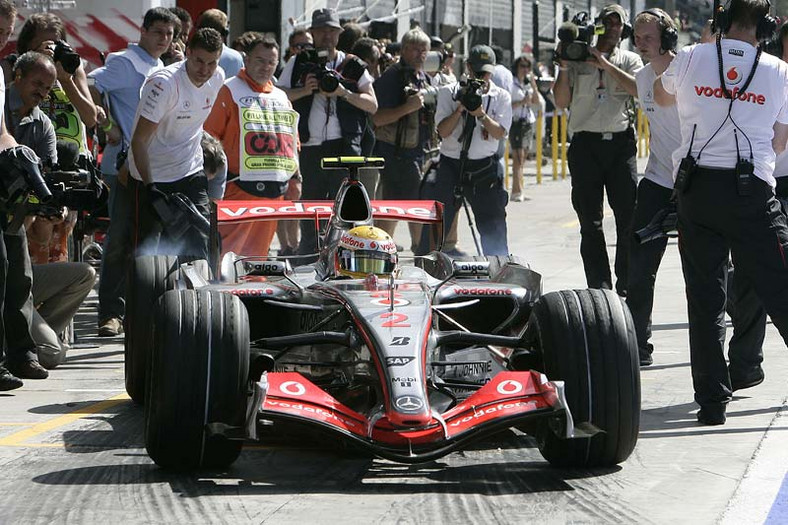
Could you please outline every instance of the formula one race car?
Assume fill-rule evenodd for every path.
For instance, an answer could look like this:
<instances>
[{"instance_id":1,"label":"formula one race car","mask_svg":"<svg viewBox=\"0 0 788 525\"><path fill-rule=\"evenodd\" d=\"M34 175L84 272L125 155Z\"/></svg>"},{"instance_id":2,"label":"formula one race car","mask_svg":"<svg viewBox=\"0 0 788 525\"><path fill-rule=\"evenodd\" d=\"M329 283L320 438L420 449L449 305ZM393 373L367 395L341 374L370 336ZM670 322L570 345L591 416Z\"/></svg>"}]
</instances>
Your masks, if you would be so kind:
<instances>
[{"instance_id":1,"label":"formula one race car","mask_svg":"<svg viewBox=\"0 0 788 525\"><path fill-rule=\"evenodd\" d=\"M417 222L441 235L442 205L433 201L371 202L357 176L358 168L380 165L381 159L344 158L324 159L324 166L350 170L334 202L220 201L213 224L250 220L312 219L324 225L318 262L293 268L288 259L227 253L213 269L207 261L185 261L166 256L137 257L127 299L126 382L130 397L145 404L145 443L151 459L164 468L225 467L237 459L244 441L296 430L325 432L389 460L413 464L436 459L492 433L514 426L534 436L544 457L553 465L574 467L607 466L625 461L635 447L639 429L640 397L639 363L632 318L623 301L610 290L575 290L542 294L541 276L515 257L482 257L454 261L438 250L406 262L397 256L393 239L372 224L381 219Z\"/></svg>"}]
</instances>

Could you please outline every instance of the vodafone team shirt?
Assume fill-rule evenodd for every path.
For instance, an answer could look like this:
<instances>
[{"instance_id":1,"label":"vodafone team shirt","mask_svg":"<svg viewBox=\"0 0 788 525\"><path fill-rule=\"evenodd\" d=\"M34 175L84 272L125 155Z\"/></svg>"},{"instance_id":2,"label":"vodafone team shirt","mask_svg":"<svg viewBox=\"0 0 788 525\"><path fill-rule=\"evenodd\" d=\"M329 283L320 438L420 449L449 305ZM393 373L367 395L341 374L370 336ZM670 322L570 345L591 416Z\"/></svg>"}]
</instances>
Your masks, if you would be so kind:
<instances>
[{"instance_id":1,"label":"vodafone team shirt","mask_svg":"<svg viewBox=\"0 0 788 525\"><path fill-rule=\"evenodd\" d=\"M218 67L212 77L200 87L195 86L189 78L185 68L186 61L181 61L160 70L149 76L142 89L141 97L135 118L135 126L141 116L158 125L148 149L152 181L165 183L178 181L201 170L203 166L203 157L200 143L202 134L203 124L210 112L218 93L224 82L224 72ZM133 151L129 150L130 172L136 180L142 180L134 161Z\"/></svg>"},{"instance_id":2,"label":"vodafone team shirt","mask_svg":"<svg viewBox=\"0 0 788 525\"><path fill-rule=\"evenodd\" d=\"M734 135L734 125L729 118L699 156L700 149L713 136L724 120L730 103L723 95L720 85L716 43L708 43L682 48L661 78L665 91L675 95L681 124L681 145L673 154L673 169L675 174L681 160L689 149L693 126L697 125L692 153L700 166L727 169L735 168L737 160L736 139ZM726 86L737 98L732 107L731 116L740 129L737 133L739 156L749 160L751 143L755 175L774 187L775 181L773 175L775 156L772 146L774 121L788 124L788 65L767 53L762 53L753 79L745 94L740 91L752 69L757 49L748 43L731 39L723 39L721 43L723 72Z\"/></svg>"},{"instance_id":3,"label":"vodafone team shirt","mask_svg":"<svg viewBox=\"0 0 788 525\"><path fill-rule=\"evenodd\" d=\"M653 86L656 76L652 64L648 64L635 74L639 102L648 119L650 134L650 154L644 176L653 182L671 190L674 186L672 153L680 147L681 142L679 117L676 105L661 107L655 104L653 93Z\"/></svg>"}]
</instances>

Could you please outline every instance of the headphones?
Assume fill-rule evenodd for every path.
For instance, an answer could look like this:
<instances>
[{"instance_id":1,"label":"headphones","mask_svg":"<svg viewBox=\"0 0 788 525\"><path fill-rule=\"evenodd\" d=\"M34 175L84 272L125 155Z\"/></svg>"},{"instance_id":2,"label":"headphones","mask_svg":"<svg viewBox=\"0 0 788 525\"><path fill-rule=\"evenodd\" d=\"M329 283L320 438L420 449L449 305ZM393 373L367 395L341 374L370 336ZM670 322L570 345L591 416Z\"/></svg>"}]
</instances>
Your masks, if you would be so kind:
<instances>
[{"instance_id":1,"label":"headphones","mask_svg":"<svg viewBox=\"0 0 788 525\"><path fill-rule=\"evenodd\" d=\"M667 52L676 50L678 39L678 33L675 27L664 11L657 8L644 10L642 13L646 13L658 18L660 30L660 47L662 51Z\"/></svg>"},{"instance_id":2,"label":"headphones","mask_svg":"<svg viewBox=\"0 0 788 525\"><path fill-rule=\"evenodd\" d=\"M728 0L724 6L719 4L719 0L715 0L715 4L713 16L712 30L719 29L723 34L729 31L733 21L730 15L730 9L731 0ZM766 13L758 22L756 28L756 40L762 41L770 38L776 30L778 25L776 19L769 14L771 7L770 1L766 0L766 4L767 8Z\"/></svg>"},{"instance_id":3,"label":"headphones","mask_svg":"<svg viewBox=\"0 0 788 525\"><path fill-rule=\"evenodd\" d=\"M633 37L633 29L630 23L625 10L625 15L621 21L622 25L621 41ZM618 12L613 10L606 12L603 8L594 20L594 25L597 26L604 25L604 17L614 14L621 16Z\"/></svg>"}]
</instances>

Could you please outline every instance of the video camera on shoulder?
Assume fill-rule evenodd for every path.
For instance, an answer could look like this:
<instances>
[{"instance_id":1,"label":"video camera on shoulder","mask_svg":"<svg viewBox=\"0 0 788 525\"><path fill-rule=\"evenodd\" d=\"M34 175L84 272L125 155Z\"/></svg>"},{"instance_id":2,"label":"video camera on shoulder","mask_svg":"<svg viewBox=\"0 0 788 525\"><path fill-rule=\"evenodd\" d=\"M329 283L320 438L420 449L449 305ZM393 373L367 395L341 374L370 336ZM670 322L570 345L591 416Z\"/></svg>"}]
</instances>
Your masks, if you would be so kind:
<instances>
[{"instance_id":1,"label":"video camera on shoulder","mask_svg":"<svg viewBox=\"0 0 788 525\"><path fill-rule=\"evenodd\" d=\"M560 59L574 61L585 61L590 55L589 48L596 33L596 27L591 20L588 12L582 11L575 14L571 21L563 23L558 30L558 37L561 43Z\"/></svg>"},{"instance_id":2,"label":"video camera on shoulder","mask_svg":"<svg viewBox=\"0 0 788 525\"><path fill-rule=\"evenodd\" d=\"M0 151L0 201L0 205L7 209L26 198L30 194L34 195L40 202L52 202L52 193L48 187L41 173L40 160L33 150L25 146L16 146Z\"/></svg>"},{"instance_id":3,"label":"video camera on shoulder","mask_svg":"<svg viewBox=\"0 0 788 525\"><path fill-rule=\"evenodd\" d=\"M469 78L460 81L458 91L454 94L453 99L454 101L458 101L469 111L474 111L482 105L482 95L485 82L481 79Z\"/></svg>"}]
</instances>

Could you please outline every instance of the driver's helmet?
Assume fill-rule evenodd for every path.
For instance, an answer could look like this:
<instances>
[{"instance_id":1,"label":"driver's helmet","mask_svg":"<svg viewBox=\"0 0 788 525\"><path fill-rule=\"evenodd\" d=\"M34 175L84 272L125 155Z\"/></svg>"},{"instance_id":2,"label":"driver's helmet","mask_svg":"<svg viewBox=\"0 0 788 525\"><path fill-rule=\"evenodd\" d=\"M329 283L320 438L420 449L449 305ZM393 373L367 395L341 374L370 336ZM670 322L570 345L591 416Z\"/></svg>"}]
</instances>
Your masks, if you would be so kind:
<instances>
[{"instance_id":1,"label":"driver's helmet","mask_svg":"<svg viewBox=\"0 0 788 525\"><path fill-rule=\"evenodd\" d=\"M335 264L336 274L356 278L363 278L370 274L381 276L388 276L395 272L398 260L396 246L390 235L383 230L373 226L366 225L355 227L341 235L336 253Z\"/></svg>"}]
</instances>

